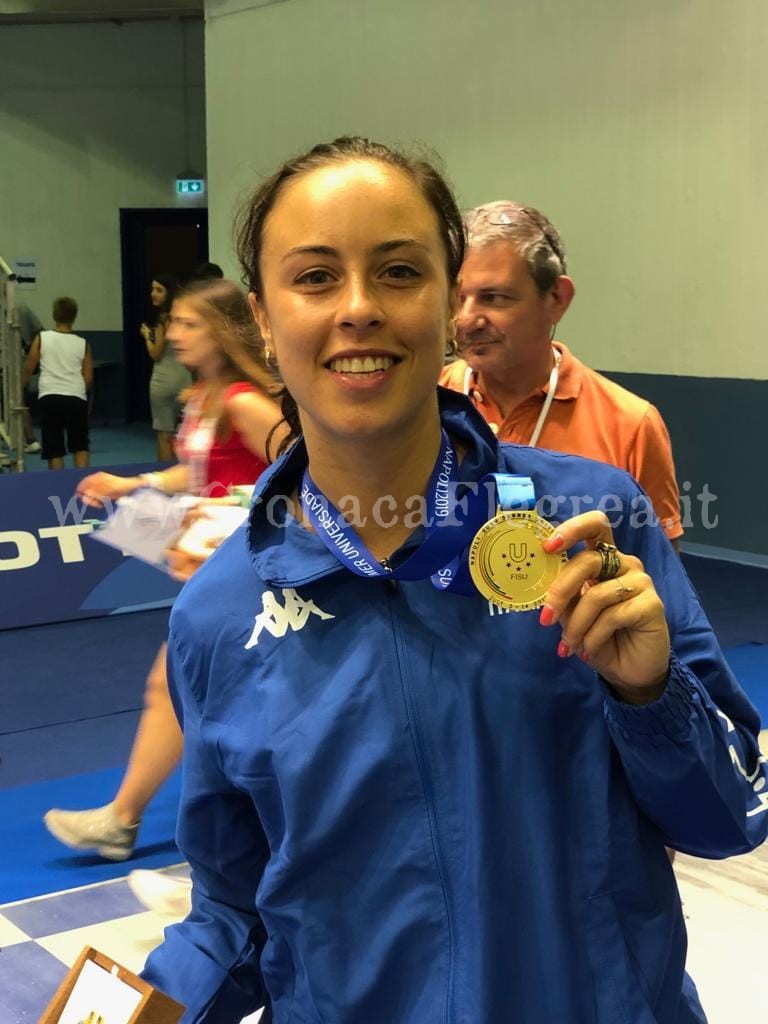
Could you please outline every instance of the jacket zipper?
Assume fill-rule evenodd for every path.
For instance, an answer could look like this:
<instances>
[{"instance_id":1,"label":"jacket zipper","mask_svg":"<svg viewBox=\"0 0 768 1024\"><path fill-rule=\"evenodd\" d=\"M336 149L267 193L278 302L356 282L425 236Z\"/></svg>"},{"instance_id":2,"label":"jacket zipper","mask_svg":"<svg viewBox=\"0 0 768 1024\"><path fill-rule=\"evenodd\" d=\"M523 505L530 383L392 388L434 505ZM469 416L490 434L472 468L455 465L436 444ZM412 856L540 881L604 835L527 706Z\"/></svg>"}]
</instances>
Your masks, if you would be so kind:
<instances>
[{"instance_id":1,"label":"jacket zipper","mask_svg":"<svg viewBox=\"0 0 768 1024\"><path fill-rule=\"evenodd\" d=\"M390 614L398 669L407 711L412 729L413 745L428 817L433 853L443 896L447 924L449 949L447 996L446 1001L446 1024L451 1024L453 1017L454 962L455 958L454 942L455 928L448 891L447 879L438 828L431 781L427 774L424 744L415 708L415 704L404 666L403 648L393 606L399 583L394 579L386 579L385 583L390 601ZM393 568L383 559L382 564L390 573Z\"/></svg>"},{"instance_id":2,"label":"jacket zipper","mask_svg":"<svg viewBox=\"0 0 768 1024\"><path fill-rule=\"evenodd\" d=\"M398 583L397 579L390 577L385 577L384 582L385 588L390 596L394 595L398 590ZM380 563L388 574L393 573L393 567L387 558L380 559Z\"/></svg>"}]
</instances>

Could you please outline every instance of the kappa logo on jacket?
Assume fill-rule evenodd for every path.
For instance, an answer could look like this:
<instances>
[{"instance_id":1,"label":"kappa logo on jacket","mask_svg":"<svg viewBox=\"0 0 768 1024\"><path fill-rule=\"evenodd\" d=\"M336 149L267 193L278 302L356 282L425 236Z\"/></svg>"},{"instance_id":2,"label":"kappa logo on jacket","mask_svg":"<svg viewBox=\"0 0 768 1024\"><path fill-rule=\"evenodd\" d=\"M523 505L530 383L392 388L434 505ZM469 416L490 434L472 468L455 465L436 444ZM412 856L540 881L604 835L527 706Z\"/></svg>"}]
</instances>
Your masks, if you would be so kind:
<instances>
[{"instance_id":1,"label":"kappa logo on jacket","mask_svg":"<svg viewBox=\"0 0 768 1024\"><path fill-rule=\"evenodd\" d=\"M256 615L254 627L250 638L245 646L246 650L258 645L261 632L266 629L274 638L283 638L289 629L295 632L304 628L311 614L323 620L334 619L334 615L324 612L312 600L304 601L293 588L282 588L283 606L272 591L265 591L262 595L262 610Z\"/></svg>"}]
</instances>

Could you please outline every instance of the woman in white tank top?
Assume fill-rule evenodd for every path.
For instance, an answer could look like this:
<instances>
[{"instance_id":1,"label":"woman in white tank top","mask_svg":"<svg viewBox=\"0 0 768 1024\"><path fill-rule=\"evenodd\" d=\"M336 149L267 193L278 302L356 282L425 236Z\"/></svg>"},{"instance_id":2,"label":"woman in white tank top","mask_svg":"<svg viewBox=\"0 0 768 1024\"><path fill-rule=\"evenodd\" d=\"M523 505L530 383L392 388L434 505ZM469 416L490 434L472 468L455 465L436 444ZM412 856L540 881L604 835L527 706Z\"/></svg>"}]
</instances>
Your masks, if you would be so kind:
<instances>
[{"instance_id":1,"label":"woman in white tank top","mask_svg":"<svg viewBox=\"0 0 768 1024\"><path fill-rule=\"evenodd\" d=\"M67 451L73 454L75 468L84 468L90 465L89 446L87 390L91 387L93 376L93 365L90 347L84 338L74 333L72 329L78 310L76 301L69 297L60 297L53 302L54 330L44 330L34 340L24 365L24 380L40 369L39 397L38 408L41 426L42 444L41 457L48 460L50 470L64 468L64 456Z\"/></svg>"}]
</instances>

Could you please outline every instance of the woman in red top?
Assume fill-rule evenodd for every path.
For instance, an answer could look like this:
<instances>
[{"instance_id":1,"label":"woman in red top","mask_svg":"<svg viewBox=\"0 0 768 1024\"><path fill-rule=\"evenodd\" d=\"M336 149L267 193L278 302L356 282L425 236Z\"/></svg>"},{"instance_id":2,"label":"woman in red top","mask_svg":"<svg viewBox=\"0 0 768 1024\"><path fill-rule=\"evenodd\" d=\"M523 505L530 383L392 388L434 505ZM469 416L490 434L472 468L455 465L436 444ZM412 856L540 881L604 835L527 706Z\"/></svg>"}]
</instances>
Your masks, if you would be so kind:
<instances>
[{"instance_id":1,"label":"woman in red top","mask_svg":"<svg viewBox=\"0 0 768 1024\"><path fill-rule=\"evenodd\" d=\"M246 297L237 285L224 279L193 284L174 300L167 335L179 362L197 374L197 383L189 390L183 421L175 444L180 463L162 471L127 478L99 471L81 480L76 491L83 502L98 506L149 485L170 494L183 492L214 498L224 497L233 485L252 485L267 465L273 433L275 449L284 435L275 429L282 419L279 406L268 396L274 379L265 362L261 343ZM84 811L50 810L45 817L46 826L57 839L76 850L93 849L109 860L126 860L132 853L144 809L177 764L182 754L182 735L168 694L164 644L156 657L146 682L145 703L125 775L113 801L106 806Z\"/></svg>"}]
</instances>

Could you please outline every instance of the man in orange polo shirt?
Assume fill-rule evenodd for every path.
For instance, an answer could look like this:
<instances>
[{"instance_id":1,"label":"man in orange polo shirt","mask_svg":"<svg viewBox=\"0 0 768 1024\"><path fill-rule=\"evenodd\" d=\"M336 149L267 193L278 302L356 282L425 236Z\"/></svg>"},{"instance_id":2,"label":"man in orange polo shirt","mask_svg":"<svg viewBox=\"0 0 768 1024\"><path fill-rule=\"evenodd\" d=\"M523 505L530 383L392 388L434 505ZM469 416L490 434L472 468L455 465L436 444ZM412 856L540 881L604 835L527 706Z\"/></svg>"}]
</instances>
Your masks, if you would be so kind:
<instances>
[{"instance_id":1,"label":"man in orange polo shirt","mask_svg":"<svg viewBox=\"0 0 768 1024\"><path fill-rule=\"evenodd\" d=\"M492 429L503 440L581 455L628 470L648 493L666 534L674 543L682 534L679 498L669 436L658 409L645 400L614 383L583 364L561 342L552 340L556 326L567 310L574 295L574 284L566 272L565 248L555 228L540 211L505 201L482 205L467 214L468 249L461 276L461 302L457 322L460 359L444 369L440 384L469 395Z\"/></svg>"}]
</instances>

